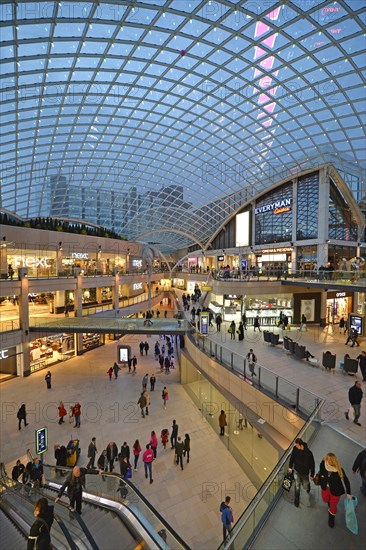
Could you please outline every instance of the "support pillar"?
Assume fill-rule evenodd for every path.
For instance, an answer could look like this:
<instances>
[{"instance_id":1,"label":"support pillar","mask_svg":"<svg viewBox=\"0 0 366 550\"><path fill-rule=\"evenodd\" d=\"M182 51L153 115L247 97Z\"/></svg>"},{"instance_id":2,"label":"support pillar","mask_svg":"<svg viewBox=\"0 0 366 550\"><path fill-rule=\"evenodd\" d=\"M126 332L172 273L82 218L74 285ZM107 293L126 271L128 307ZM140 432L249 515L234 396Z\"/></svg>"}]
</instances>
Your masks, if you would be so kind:
<instances>
[{"instance_id":1,"label":"support pillar","mask_svg":"<svg viewBox=\"0 0 366 550\"><path fill-rule=\"evenodd\" d=\"M82 277L80 268L75 268L74 273L76 280L76 284L74 304L74 313L75 317L82 317ZM83 337L82 333L76 333L76 345L77 343L76 349L77 355L82 350L83 346Z\"/></svg>"},{"instance_id":2,"label":"support pillar","mask_svg":"<svg viewBox=\"0 0 366 550\"><path fill-rule=\"evenodd\" d=\"M28 295L29 291L28 270L27 268L18 268L18 275L21 285L19 296L19 314L22 346L23 350L23 376L30 376L30 351L29 344L30 340L29 333L29 306Z\"/></svg>"}]
</instances>

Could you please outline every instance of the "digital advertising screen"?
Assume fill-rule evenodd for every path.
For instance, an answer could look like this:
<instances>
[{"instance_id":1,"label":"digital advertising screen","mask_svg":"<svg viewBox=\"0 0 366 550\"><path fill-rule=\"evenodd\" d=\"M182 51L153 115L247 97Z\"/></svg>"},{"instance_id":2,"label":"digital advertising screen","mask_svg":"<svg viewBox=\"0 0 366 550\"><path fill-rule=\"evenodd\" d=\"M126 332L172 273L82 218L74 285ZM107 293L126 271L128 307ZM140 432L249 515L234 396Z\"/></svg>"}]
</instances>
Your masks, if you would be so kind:
<instances>
[{"instance_id":1,"label":"digital advertising screen","mask_svg":"<svg viewBox=\"0 0 366 550\"><path fill-rule=\"evenodd\" d=\"M118 354L117 361L121 363L125 362L129 362L128 361L131 355L131 350L130 346L124 346L120 345L119 347L118 345L117 352Z\"/></svg>"},{"instance_id":2,"label":"digital advertising screen","mask_svg":"<svg viewBox=\"0 0 366 550\"><path fill-rule=\"evenodd\" d=\"M209 314L204 312L205 313L200 313L200 331L201 335L208 335L209 331Z\"/></svg>"},{"instance_id":3,"label":"digital advertising screen","mask_svg":"<svg viewBox=\"0 0 366 550\"><path fill-rule=\"evenodd\" d=\"M47 451L48 447L48 431L47 427L44 427L37 429L35 434L36 444L36 454L41 454Z\"/></svg>"},{"instance_id":4,"label":"digital advertising screen","mask_svg":"<svg viewBox=\"0 0 366 550\"><path fill-rule=\"evenodd\" d=\"M363 335L363 317L358 315L353 314L349 314L349 324L350 328L352 328L356 330L359 335Z\"/></svg>"}]
</instances>

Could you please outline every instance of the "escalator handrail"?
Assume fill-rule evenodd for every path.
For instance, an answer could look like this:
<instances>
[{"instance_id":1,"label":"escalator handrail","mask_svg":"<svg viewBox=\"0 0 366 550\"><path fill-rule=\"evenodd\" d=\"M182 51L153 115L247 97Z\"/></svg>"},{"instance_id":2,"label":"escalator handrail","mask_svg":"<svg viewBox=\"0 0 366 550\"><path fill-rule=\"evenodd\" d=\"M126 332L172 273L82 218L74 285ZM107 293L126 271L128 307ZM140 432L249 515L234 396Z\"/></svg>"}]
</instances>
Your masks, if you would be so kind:
<instances>
[{"instance_id":1,"label":"escalator handrail","mask_svg":"<svg viewBox=\"0 0 366 550\"><path fill-rule=\"evenodd\" d=\"M95 542L93 537L90 532L85 523L82 519L79 514L74 515L80 527L91 546L93 550L99 550L99 548ZM57 522L69 545L72 550L77 550L78 548L75 544L65 524L61 518L56 514L54 514L54 518ZM15 487L25 487L21 482L12 480L7 476L4 463L0 463L0 482L3 483L5 478L13 483ZM18 492L7 485L4 485L8 491L12 491L15 496L20 496ZM20 497L33 505L34 503L27 494ZM62 506L67 507L64 503L57 503Z\"/></svg>"},{"instance_id":2,"label":"escalator handrail","mask_svg":"<svg viewBox=\"0 0 366 550\"><path fill-rule=\"evenodd\" d=\"M123 481L127 485L133 490L142 501L152 514L156 516L156 517L172 537L181 545L183 549L190 550L190 548L185 542L175 531L139 490L130 480L125 478L121 475L117 473L111 472L103 472L103 476L108 477L113 477ZM61 467L43 463L44 467L52 468L56 470L64 471L67 470L71 472L72 468L64 466ZM96 470L88 470L85 468L87 474L97 474Z\"/></svg>"}]
</instances>

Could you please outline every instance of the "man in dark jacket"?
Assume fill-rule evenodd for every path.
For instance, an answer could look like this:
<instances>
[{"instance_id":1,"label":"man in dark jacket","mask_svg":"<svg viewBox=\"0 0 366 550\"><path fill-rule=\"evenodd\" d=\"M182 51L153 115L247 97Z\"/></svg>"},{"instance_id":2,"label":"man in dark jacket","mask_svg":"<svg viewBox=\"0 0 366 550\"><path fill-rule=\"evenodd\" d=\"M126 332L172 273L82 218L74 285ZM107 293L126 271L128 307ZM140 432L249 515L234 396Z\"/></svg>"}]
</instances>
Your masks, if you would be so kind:
<instances>
[{"instance_id":1,"label":"man in dark jacket","mask_svg":"<svg viewBox=\"0 0 366 550\"><path fill-rule=\"evenodd\" d=\"M363 495L366 497L366 449L365 449L359 453L355 460L352 469L354 475L357 471L359 471L361 477L362 485L360 489Z\"/></svg>"},{"instance_id":2,"label":"man in dark jacket","mask_svg":"<svg viewBox=\"0 0 366 550\"><path fill-rule=\"evenodd\" d=\"M67 487L67 493L70 500L69 510L75 512L75 504L76 506L76 511L81 515L82 501L82 491L85 486L85 470L82 471L79 466L75 466L72 471L68 476L62 486L55 501L58 502L63 494Z\"/></svg>"},{"instance_id":3,"label":"man in dark jacket","mask_svg":"<svg viewBox=\"0 0 366 550\"><path fill-rule=\"evenodd\" d=\"M93 437L88 447L88 455L89 461L87 467L88 468L95 468L95 459L97 451L96 444L96 437Z\"/></svg>"},{"instance_id":4,"label":"man in dark jacket","mask_svg":"<svg viewBox=\"0 0 366 550\"><path fill-rule=\"evenodd\" d=\"M24 475L25 468L24 466L19 459L16 461L16 465L13 467L12 472L12 478L14 481L18 481L19 477Z\"/></svg>"},{"instance_id":5,"label":"man in dark jacket","mask_svg":"<svg viewBox=\"0 0 366 550\"><path fill-rule=\"evenodd\" d=\"M301 438L297 438L290 458L289 467L289 471L294 470L296 474L295 479L295 499L294 503L296 507L299 507L301 484L308 494L310 490L309 472L310 474L310 479L313 480L315 472L315 464L314 457L307 445Z\"/></svg>"},{"instance_id":6,"label":"man in dark jacket","mask_svg":"<svg viewBox=\"0 0 366 550\"><path fill-rule=\"evenodd\" d=\"M361 407L361 403L363 396L363 392L361 388L361 381L356 381L354 385L349 389L348 396L350 404L353 408L355 417L353 422L360 427L362 425L358 422L360 415ZM349 420L349 415L348 410L345 414L346 419Z\"/></svg>"}]
</instances>

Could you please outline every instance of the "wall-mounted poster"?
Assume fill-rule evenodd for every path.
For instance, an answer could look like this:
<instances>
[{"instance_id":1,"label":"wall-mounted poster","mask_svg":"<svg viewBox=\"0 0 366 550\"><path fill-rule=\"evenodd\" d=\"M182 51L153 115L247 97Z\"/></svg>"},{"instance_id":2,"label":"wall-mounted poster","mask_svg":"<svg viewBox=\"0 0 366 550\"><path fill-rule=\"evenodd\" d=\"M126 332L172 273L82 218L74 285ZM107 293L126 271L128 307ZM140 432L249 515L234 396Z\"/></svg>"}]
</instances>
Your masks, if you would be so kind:
<instances>
[{"instance_id":1,"label":"wall-mounted poster","mask_svg":"<svg viewBox=\"0 0 366 550\"><path fill-rule=\"evenodd\" d=\"M315 320L315 299L302 299L301 301L300 316L305 315L307 322L314 322Z\"/></svg>"}]
</instances>

